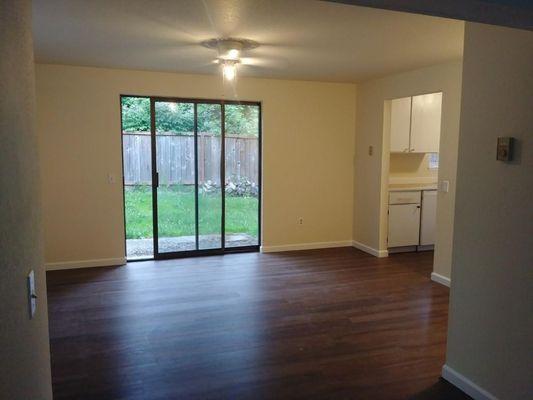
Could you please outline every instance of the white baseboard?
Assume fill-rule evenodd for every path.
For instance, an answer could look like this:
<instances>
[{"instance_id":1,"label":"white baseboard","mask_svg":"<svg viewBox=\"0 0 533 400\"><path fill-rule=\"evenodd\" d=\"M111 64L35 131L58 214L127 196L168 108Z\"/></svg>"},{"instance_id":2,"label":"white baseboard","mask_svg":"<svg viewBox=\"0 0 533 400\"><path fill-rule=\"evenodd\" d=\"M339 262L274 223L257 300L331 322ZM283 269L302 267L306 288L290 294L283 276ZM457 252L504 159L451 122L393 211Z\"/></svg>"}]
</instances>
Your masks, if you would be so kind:
<instances>
[{"instance_id":1,"label":"white baseboard","mask_svg":"<svg viewBox=\"0 0 533 400\"><path fill-rule=\"evenodd\" d=\"M371 247L359 242L353 240L352 245L352 246L360 250L379 258L386 257L388 257L388 251L386 250L379 250Z\"/></svg>"},{"instance_id":2,"label":"white baseboard","mask_svg":"<svg viewBox=\"0 0 533 400\"><path fill-rule=\"evenodd\" d=\"M121 257L117 258L95 259L90 260L70 261L66 261L49 263L45 263L45 268L47 271L56 270L72 269L81 268L99 267L108 266L116 266L123 265L127 262L125 257Z\"/></svg>"},{"instance_id":3,"label":"white baseboard","mask_svg":"<svg viewBox=\"0 0 533 400\"><path fill-rule=\"evenodd\" d=\"M442 369L442 377L446 380L451 383L462 391L476 400L498 400L496 397L477 385L473 382L447 365L444 365Z\"/></svg>"},{"instance_id":4,"label":"white baseboard","mask_svg":"<svg viewBox=\"0 0 533 400\"><path fill-rule=\"evenodd\" d=\"M344 247L348 247L352 246L352 241L338 241L336 242L320 242L304 243L283 245L265 246L260 246L260 251L263 253L277 252L290 251L303 250L320 249L327 248Z\"/></svg>"},{"instance_id":5,"label":"white baseboard","mask_svg":"<svg viewBox=\"0 0 533 400\"><path fill-rule=\"evenodd\" d=\"M451 282L450 278L444 276L436 273L432 271L431 276L431 280L435 282L439 283L448 287L450 287Z\"/></svg>"}]
</instances>

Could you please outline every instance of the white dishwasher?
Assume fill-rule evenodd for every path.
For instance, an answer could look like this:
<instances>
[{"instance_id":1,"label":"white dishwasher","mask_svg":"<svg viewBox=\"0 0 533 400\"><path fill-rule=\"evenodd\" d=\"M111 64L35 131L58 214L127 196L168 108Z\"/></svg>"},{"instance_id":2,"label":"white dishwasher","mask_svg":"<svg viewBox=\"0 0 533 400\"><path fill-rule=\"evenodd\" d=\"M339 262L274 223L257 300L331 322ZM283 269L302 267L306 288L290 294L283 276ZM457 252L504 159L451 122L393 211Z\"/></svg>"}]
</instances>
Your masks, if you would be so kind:
<instances>
[{"instance_id":1,"label":"white dishwasher","mask_svg":"<svg viewBox=\"0 0 533 400\"><path fill-rule=\"evenodd\" d=\"M420 227L421 191L398 191L389 193L388 243L388 247L417 246L420 241Z\"/></svg>"},{"instance_id":2,"label":"white dishwasher","mask_svg":"<svg viewBox=\"0 0 533 400\"><path fill-rule=\"evenodd\" d=\"M434 245L435 241L436 223L437 199L437 190L424 190L422 193L422 212L421 217L420 240L420 245L425 246Z\"/></svg>"}]
</instances>

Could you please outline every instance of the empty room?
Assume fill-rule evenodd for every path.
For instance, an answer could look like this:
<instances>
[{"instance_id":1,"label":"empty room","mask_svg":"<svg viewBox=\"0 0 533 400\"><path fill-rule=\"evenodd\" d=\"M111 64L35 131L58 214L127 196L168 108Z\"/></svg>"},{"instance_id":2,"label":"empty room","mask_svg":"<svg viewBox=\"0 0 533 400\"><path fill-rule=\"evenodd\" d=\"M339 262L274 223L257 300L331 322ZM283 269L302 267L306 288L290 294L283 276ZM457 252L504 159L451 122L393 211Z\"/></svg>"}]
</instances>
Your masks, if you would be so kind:
<instances>
[{"instance_id":1,"label":"empty room","mask_svg":"<svg viewBox=\"0 0 533 400\"><path fill-rule=\"evenodd\" d=\"M532 189L533 9L528 2L485 1L441 2L280 0L125 1L119 0L1 0L0 29L2 84L0 170L1 221L1 399L40 399L526 399L533 395L531 375L533 209L528 198Z\"/></svg>"}]
</instances>

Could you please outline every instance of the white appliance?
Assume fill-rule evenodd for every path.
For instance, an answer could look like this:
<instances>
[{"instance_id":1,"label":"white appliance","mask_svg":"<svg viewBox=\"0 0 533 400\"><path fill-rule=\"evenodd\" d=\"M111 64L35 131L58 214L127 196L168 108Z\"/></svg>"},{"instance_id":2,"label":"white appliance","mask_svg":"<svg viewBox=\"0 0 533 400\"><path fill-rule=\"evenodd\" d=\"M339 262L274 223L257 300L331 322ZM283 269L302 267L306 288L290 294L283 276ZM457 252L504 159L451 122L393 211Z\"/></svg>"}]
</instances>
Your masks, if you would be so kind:
<instances>
[{"instance_id":1,"label":"white appliance","mask_svg":"<svg viewBox=\"0 0 533 400\"><path fill-rule=\"evenodd\" d=\"M432 245L435 243L436 221L437 197L437 190L426 190L422 192L422 210L421 217L420 240L420 245L423 246Z\"/></svg>"}]
</instances>

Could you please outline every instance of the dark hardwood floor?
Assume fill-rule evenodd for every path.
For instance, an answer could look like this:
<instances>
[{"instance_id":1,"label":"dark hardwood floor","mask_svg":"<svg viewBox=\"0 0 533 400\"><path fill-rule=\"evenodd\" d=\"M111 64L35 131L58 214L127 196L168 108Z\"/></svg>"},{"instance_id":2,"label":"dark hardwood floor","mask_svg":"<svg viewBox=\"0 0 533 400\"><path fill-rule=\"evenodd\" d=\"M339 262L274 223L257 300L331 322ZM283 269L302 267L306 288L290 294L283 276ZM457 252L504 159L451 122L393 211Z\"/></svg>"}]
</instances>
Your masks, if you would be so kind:
<instances>
[{"instance_id":1,"label":"dark hardwood floor","mask_svg":"<svg viewBox=\"0 0 533 400\"><path fill-rule=\"evenodd\" d=\"M448 289L430 281L433 253L398 254L384 259L378 259L351 248L267 254L251 253L165 261L131 263L126 266L47 272L54 399L338 399L468 399L439 376L444 361L448 310Z\"/></svg>"}]
</instances>

